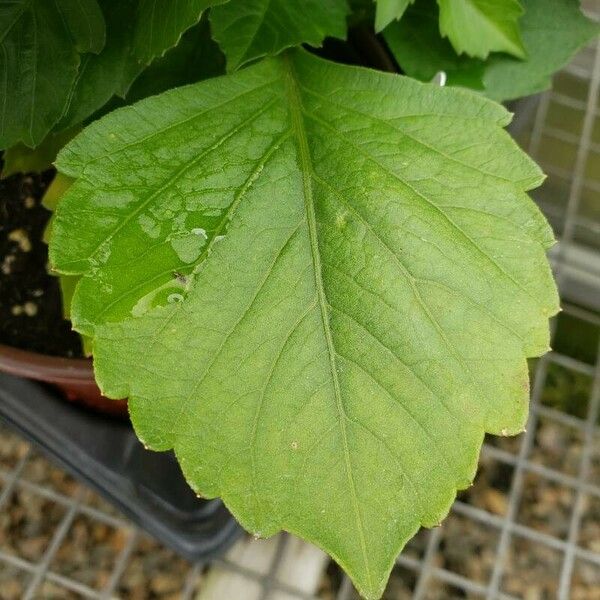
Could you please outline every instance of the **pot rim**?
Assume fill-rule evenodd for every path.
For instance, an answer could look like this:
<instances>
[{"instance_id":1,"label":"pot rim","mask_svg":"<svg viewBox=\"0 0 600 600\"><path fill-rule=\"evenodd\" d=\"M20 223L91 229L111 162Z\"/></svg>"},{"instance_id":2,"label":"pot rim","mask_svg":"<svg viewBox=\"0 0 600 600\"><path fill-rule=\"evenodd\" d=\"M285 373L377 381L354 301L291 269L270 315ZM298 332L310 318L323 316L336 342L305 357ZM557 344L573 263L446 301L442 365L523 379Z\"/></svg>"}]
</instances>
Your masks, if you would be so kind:
<instances>
[{"instance_id":1,"label":"pot rim","mask_svg":"<svg viewBox=\"0 0 600 600\"><path fill-rule=\"evenodd\" d=\"M92 358L72 358L48 355L33 351L20 349L0 343L0 371L31 379L61 384L78 383L95 383L93 371Z\"/></svg>"}]
</instances>

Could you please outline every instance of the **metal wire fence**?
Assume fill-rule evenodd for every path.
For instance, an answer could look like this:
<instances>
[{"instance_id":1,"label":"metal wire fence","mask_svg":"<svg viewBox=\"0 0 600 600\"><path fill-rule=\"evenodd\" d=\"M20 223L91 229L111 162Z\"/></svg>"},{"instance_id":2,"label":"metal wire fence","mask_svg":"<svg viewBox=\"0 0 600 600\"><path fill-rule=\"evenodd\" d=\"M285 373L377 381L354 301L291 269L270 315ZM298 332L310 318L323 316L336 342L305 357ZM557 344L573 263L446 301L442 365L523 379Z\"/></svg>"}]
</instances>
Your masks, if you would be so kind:
<instances>
[{"instance_id":1,"label":"metal wire fence","mask_svg":"<svg viewBox=\"0 0 600 600\"><path fill-rule=\"evenodd\" d=\"M473 488L460 494L443 526L419 533L398 558L386 595L390 599L432 600L453 598L594 600L600 598L600 317L596 313L566 303L554 329L567 320L584 334L588 350L582 353L583 338L571 340L539 360L534 369L530 420L525 433L518 438L488 438L481 455L482 472ZM281 535L269 569L254 570L224 557L209 565L188 563L151 540L107 504L54 467L5 428L0 433L0 599L67 598L171 598L191 599L202 587L207 569L227 569L262 587L261 598L348 600L357 596L350 583L333 564L327 569L317 596L308 595L277 579L277 564L291 538ZM559 77L555 89L542 95L530 119L517 136L551 177L539 200L560 233L560 246L553 259L563 298L570 297L565 267L572 242L594 245L600 238L600 182L592 165L600 161L600 43L585 49ZM551 139L569 147L570 164L556 165L557 153L547 156ZM558 377L571 404L557 404L551 393ZM545 503L558 516L550 520L537 509ZM569 110L576 114L577 126L564 117ZM600 14L600 3L596 0L586 6ZM594 248L594 261L600 261L600 248ZM93 548L106 548L99 555ZM561 87L561 79L571 83Z\"/></svg>"}]
</instances>

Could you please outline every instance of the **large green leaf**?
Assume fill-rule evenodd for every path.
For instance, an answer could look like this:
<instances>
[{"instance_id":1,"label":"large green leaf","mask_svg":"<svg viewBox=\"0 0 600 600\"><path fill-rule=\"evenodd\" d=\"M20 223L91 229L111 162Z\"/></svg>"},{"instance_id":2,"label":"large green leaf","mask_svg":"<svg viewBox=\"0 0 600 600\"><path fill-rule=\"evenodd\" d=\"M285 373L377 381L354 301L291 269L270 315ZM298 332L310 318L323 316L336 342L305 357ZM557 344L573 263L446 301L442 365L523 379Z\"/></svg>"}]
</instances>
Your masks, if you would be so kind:
<instances>
[{"instance_id":1,"label":"large green leaf","mask_svg":"<svg viewBox=\"0 0 600 600\"><path fill-rule=\"evenodd\" d=\"M448 37L457 52L484 59L493 51L506 52L520 58L525 58L525 52L519 33L518 18L524 13L518 0L437 0L440 7L440 30L443 35Z\"/></svg>"},{"instance_id":2,"label":"large green leaf","mask_svg":"<svg viewBox=\"0 0 600 600\"><path fill-rule=\"evenodd\" d=\"M78 52L99 52L104 44L104 21L96 0L16 0L0 3L0 79L2 86L0 97L0 148L6 148L21 142L30 147L36 146L50 130L60 117L77 73L79 62Z\"/></svg>"},{"instance_id":3,"label":"large green leaf","mask_svg":"<svg viewBox=\"0 0 600 600\"><path fill-rule=\"evenodd\" d=\"M550 87L552 74L566 64L575 52L598 34L599 27L583 15L579 8L577 0L523 0L525 13L520 22L527 58L523 60L500 54L492 54L485 62L480 60L456 54L447 40L441 38L434 25L439 15L434 0L422 0L413 8L409 8L402 20L387 27L384 33L385 40L397 61L408 75L427 82L437 71L445 71L448 75L448 83L483 90L487 96L499 101L504 101L536 93Z\"/></svg>"},{"instance_id":4,"label":"large green leaf","mask_svg":"<svg viewBox=\"0 0 600 600\"><path fill-rule=\"evenodd\" d=\"M329 63L297 49L226 76L167 92L114 112L87 128L59 154L58 169L77 180L56 209L50 260L61 273L83 276L75 291L71 313L76 329L93 337L96 377L108 397L129 397L132 420L141 440L156 451L174 448L189 483L204 497L220 496L245 527L263 537L284 528L314 542L331 554L347 571L366 598L379 597L396 555L421 524L433 526L447 513L457 490L472 482L484 431L507 435L522 430L527 414L528 380L526 357L543 353L548 347L548 317L557 311L557 296L544 251L553 243L551 230L524 191L541 183L541 173L503 130L510 116L501 106L469 92L425 85L404 77Z\"/></svg>"},{"instance_id":5,"label":"large green leaf","mask_svg":"<svg viewBox=\"0 0 600 600\"><path fill-rule=\"evenodd\" d=\"M218 41L227 58L228 70L232 71L245 63L266 55L275 55L287 48L304 43L319 47L327 36L345 38L346 34L346 18L350 10L346 0L229 0L226 4L213 8L210 15L214 38Z\"/></svg>"},{"instance_id":6,"label":"large green leaf","mask_svg":"<svg viewBox=\"0 0 600 600\"><path fill-rule=\"evenodd\" d=\"M401 18L410 4L414 2L414 0L376 0L375 30L378 32L382 31L388 25L393 21Z\"/></svg>"}]
</instances>

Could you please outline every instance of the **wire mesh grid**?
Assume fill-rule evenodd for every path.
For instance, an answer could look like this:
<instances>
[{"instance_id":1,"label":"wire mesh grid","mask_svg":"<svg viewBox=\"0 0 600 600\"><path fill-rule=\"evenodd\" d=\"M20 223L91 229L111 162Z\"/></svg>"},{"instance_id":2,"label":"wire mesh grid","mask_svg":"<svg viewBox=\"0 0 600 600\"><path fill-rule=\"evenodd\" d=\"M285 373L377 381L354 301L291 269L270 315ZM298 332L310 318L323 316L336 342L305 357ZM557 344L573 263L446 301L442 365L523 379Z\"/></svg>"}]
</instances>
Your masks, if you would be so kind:
<instances>
[{"instance_id":1,"label":"wire mesh grid","mask_svg":"<svg viewBox=\"0 0 600 600\"><path fill-rule=\"evenodd\" d=\"M482 448L480 473L474 487L460 494L443 526L420 532L398 558L385 598L396 600L450 598L594 600L600 598L600 346L600 317L591 311L563 303L564 311L553 326L554 332L564 318L576 322L593 349L582 357L578 339L542 357L534 367L530 418L525 433L518 438L489 438ZM189 564L143 534L107 504L54 467L5 428L0 434L0 599L16 598L134 598L192 598L201 590L208 571L217 568L232 572L261 587L260 598L349 600L358 597L347 578L332 563L323 575L317 595L307 594L277 579L277 564L291 540L287 535L279 536L269 569L255 570L225 557L208 564ZM570 80L565 90L558 85L541 96L529 124L517 136L550 176L539 201L560 233L561 244L554 258L556 275L566 297L563 265L570 242L598 245L600 229L600 181L593 177L600 160L600 42L585 49L557 78ZM556 377L567 382L567 392L577 401L571 406L556 406L548 389ZM571 164L556 164L557 151L546 157L552 139L570 147ZM540 515L537 507L545 503L559 515L552 522ZM564 117L564 110L577 112L577 126ZM600 15L600 2L593 0L585 8ZM557 436L568 441L556 455Z\"/></svg>"}]
</instances>

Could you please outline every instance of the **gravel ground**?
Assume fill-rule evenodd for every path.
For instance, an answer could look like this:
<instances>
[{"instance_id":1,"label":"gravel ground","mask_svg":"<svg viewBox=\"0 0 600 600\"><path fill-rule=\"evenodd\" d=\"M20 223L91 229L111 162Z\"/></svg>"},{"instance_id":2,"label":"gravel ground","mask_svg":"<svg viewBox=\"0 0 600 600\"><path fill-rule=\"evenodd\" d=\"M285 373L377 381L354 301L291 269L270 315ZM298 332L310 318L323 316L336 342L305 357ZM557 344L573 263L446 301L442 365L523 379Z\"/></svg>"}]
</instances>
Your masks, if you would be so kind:
<instances>
[{"instance_id":1,"label":"gravel ground","mask_svg":"<svg viewBox=\"0 0 600 600\"><path fill-rule=\"evenodd\" d=\"M17 486L0 509L0 552L15 556L35 564L41 560L66 510L64 505L31 490L27 483L37 484L69 498L73 497L80 487L73 479L34 452L25 465L20 479L26 484ZM117 559L133 532L127 525L120 527L100 521L93 516L80 512L73 520L63 540L50 562L49 569L52 573L66 577L95 590L102 590L109 580ZM190 568L188 563L150 538L141 535L119 581L117 597L129 600L175 600L179 596ZM20 600L31 576L26 572L0 560L0 600ZM27 451L28 445L3 427L0 431L0 469L6 472L14 468ZM38 591L36 598L52 600L78 599L82 596L50 581L45 581ZM117 512L95 493L86 490L82 504L111 516L119 516Z\"/></svg>"},{"instance_id":2,"label":"gravel ground","mask_svg":"<svg viewBox=\"0 0 600 600\"><path fill-rule=\"evenodd\" d=\"M130 600L150 600L155 599L174 600L178 598L190 567L188 563L150 538L142 537L123 575L118 589L121 597Z\"/></svg>"}]
</instances>

